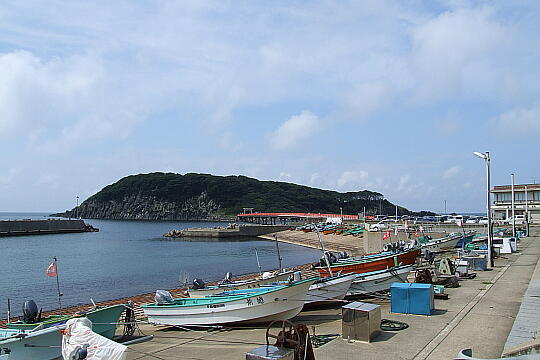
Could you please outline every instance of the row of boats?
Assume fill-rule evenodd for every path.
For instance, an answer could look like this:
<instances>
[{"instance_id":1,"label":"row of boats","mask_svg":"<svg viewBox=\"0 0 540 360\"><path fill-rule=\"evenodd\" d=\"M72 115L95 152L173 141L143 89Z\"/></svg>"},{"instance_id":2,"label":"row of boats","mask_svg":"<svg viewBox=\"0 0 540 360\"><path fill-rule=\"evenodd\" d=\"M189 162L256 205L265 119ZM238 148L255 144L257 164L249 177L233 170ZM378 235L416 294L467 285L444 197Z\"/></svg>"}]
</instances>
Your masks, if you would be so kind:
<instances>
[{"instance_id":1,"label":"row of boats","mask_svg":"<svg viewBox=\"0 0 540 360\"><path fill-rule=\"evenodd\" d=\"M168 293L158 290L155 303L142 305L142 308L150 323L180 326L197 326L220 325L234 323L261 323L270 321L290 319L298 314L304 306L312 306L331 301L341 300L348 296L359 296L387 290L395 282L406 282L416 260L423 250L434 252L456 247L471 240L475 233L452 233L436 240L426 236L407 243L403 241L385 245L384 251L374 254L352 257L344 253L338 254L326 252L320 234L320 229L315 229L319 238L323 255L319 263L313 265L319 276L303 279L300 272L279 271L275 274L264 273L257 279L237 281L232 281L228 275L219 285L209 286L197 280L188 292L189 298L173 298Z\"/></svg>"},{"instance_id":2,"label":"row of boats","mask_svg":"<svg viewBox=\"0 0 540 360\"><path fill-rule=\"evenodd\" d=\"M325 235L333 234L346 236L350 235L355 236L361 236L365 230L364 225L356 225L338 224L334 224L317 223L313 224L308 224L294 228L290 230L294 230L306 232L317 232L321 233Z\"/></svg>"}]
</instances>

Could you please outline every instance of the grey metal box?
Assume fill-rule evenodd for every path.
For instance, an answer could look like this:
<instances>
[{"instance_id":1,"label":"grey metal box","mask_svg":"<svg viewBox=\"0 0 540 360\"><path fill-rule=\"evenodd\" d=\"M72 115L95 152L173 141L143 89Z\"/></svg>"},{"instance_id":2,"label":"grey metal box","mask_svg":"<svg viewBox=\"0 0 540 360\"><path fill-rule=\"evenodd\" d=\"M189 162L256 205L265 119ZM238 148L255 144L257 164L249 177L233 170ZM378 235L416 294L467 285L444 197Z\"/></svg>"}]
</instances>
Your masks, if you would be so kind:
<instances>
[{"instance_id":1,"label":"grey metal box","mask_svg":"<svg viewBox=\"0 0 540 360\"><path fill-rule=\"evenodd\" d=\"M294 360L294 350L278 347L271 345L264 345L246 353L246 360Z\"/></svg>"},{"instance_id":2,"label":"grey metal box","mask_svg":"<svg viewBox=\"0 0 540 360\"><path fill-rule=\"evenodd\" d=\"M359 302L354 302L342 307L342 337L345 339L355 340L367 342L371 342L376 336L380 334L381 310L379 305Z\"/></svg>"}]
</instances>

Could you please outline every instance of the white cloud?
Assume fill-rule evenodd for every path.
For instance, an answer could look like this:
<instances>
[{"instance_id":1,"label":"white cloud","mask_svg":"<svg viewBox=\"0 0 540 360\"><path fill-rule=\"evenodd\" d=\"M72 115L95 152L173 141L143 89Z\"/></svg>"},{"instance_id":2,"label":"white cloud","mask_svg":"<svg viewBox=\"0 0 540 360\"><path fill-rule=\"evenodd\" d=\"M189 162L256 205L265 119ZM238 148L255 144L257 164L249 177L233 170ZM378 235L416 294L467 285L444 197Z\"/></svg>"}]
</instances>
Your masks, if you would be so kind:
<instances>
[{"instance_id":1,"label":"white cloud","mask_svg":"<svg viewBox=\"0 0 540 360\"><path fill-rule=\"evenodd\" d=\"M528 108L518 108L501 114L495 121L496 128L500 133L506 136L509 134L529 136L538 136L540 133L540 104L537 104Z\"/></svg>"},{"instance_id":2,"label":"white cloud","mask_svg":"<svg viewBox=\"0 0 540 360\"><path fill-rule=\"evenodd\" d=\"M301 142L317 133L320 127L320 121L318 117L312 113L304 110L299 115L295 115L290 118L271 134L270 139L272 147L277 150L288 150L300 145Z\"/></svg>"},{"instance_id":3,"label":"white cloud","mask_svg":"<svg viewBox=\"0 0 540 360\"><path fill-rule=\"evenodd\" d=\"M367 182L369 175L367 171L361 170L356 170L352 171L344 171L340 176L337 181L337 186L343 190L348 189L353 189L358 190L359 186L360 187Z\"/></svg>"},{"instance_id":4,"label":"white cloud","mask_svg":"<svg viewBox=\"0 0 540 360\"><path fill-rule=\"evenodd\" d=\"M16 168L9 168L11 169L4 170L2 175L0 175L0 185L4 186L11 185L15 183L16 176L20 173L20 169Z\"/></svg>"},{"instance_id":5,"label":"white cloud","mask_svg":"<svg viewBox=\"0 0 540 360\"><path fill-rule=\"evenodd\" d=\"M509 36L506 29L494 19L493 10L487 7L481 8L463 8L445 12L421 24L414 29L412 61L418 83L417 96L422 99L435 99L457 95L463 91L464 72L466 72L469 66L475 66L479 61L484 69L494 66L489 57L493 56L492 51L504 53L504 44L508 42ZM467 72L470 77L475 77L475 73ZM467 79L468 84L474 85L474 81ZM496 74L495 69L491 69L492 74Z\"/></svg>"},{"instance_id":6,"label":"white cloud","mask_svg":"<svg viewBox=\"0 0 540 360\"><path fill-rule=\"evenodd\" d=\"M105 70L100 59L94 55L74 56L44 60L27 51L17 51L0 54L0 137L25 134L24 138L35 150L56 153L63 152L97 139L109 137L117 139L125 137L134 125L139 122L145 113L135 98L130 98L129 94L131 90L111 94L118 89L105 74ZM111 93L104 93L105 89Z\"/></svg>"},{"instance_id":7,"label":"white cloud","mask_svg":"<svg viewBox=\"0 0 540 360\"><path fill-rule=\"evenodd\" d=\"M456 165L449 168L444 171L443 176L444 179L448 179L453 177L457 175L462 171L461 167Z\"/></svg>"},{"instance_id":8,"label":"white cloud","mask_svg":"<svg viewBox=\"0 0 540 360\"><path fill-rule=\"evenodd\" d=\"M456 134L460 129L460 124L457 119L455 114L449 113L443 118L435 121L434 124L435 128L437 129L439 133L445 136L452 136Z\"/></svg>"},{"instance_id":9,"label":"white cloud","mask_svg":"<svg viewBox=\"0 0 540 360\"><path fill-rule=\"evenodd\" d=\"M290 173L284 172L280 172L279 177L281 179L286 179L288 180L292 178L292 175Z\"/></svg>"},{"instance_id":10,"label":"white cloud","mask_svg":"<svg viewBox=\"0 0 540 360\"><path fill-rule=\"evenodd\" d=\"M409 190L410 176L408 175L402 175L401 177L400 175L398 186L398 191L407 191Z\"/></svg>"}]
</instances>

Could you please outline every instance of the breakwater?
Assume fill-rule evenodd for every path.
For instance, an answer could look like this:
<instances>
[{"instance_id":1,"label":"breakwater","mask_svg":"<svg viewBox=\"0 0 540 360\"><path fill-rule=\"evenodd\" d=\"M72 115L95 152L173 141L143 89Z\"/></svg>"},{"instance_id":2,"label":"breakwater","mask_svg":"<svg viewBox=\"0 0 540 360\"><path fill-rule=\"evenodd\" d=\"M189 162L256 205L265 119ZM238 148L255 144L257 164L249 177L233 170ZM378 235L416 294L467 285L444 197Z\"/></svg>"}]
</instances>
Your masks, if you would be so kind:
<instances>
[{"instance_id":1,"label":"breakwater","mask_svg":"<svg viewBox=\"0 0 540 360\"><path fill-rule=\"evenodd\" d=\"M97 229L87 224L82 220L47 219L49 220L14 220L0 221L0 236L20 236L29 235L50 234L73 233L93 231L97 231Z\"/></svg>"},{"instance_id":2,"label":"breakwater","mask_svg":"<svg viewBox=\"0 0 540 360\"><path fill-rule=\"evenodd\" d=\"M166 237L173 237L212 238L226 238L249 237L256 237L258 236L285 230L290 227L286 225L239 225L233 224L226 227L204 228L193 228L178 230L172 230L163 235Z\"/></svg>"}]
</instances>

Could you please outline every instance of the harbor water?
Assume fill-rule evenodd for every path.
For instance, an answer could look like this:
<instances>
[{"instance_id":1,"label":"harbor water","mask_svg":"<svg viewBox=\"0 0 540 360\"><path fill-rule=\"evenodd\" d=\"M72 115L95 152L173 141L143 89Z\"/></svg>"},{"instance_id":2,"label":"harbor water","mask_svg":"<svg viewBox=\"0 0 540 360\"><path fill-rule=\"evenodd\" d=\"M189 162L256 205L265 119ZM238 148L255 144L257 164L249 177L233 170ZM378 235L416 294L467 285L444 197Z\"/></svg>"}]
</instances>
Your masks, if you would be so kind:
<instances>
[{"instance_id":1,"label":"harbor water","mask_svg":"<svg viewBox=\"0 0 540 360\"><path fill-rule=\"evenodd\" d=\"M165 238L161 235L173 229L223 226L227 223L191 222L90 220L84 220L101 231L94 233L86 233L8 237L0 238L1 259L0 290L0 318L5 318L7 311L7 298L11 300L12 313L20 314L24 300L33 299L44 311L58 308L57 284L54 277L47 277L45 272L53 257L57 257L60 289L64 306L90 303L91 297L95 302L152 292L158 289L169 289L181 286L181 278L192 282L195 277L207 282L221 279L230 271L234 276L258 272L255 250L257 250L263 271L277 269L276 242L254 238L224 239ZM294 245L279 243L284 266L288 267L316 261L320 256L320 251ZM32 213L0 213L0 220L13 219L43 219L46 214Z\"/></svg>"}]
</instances>

